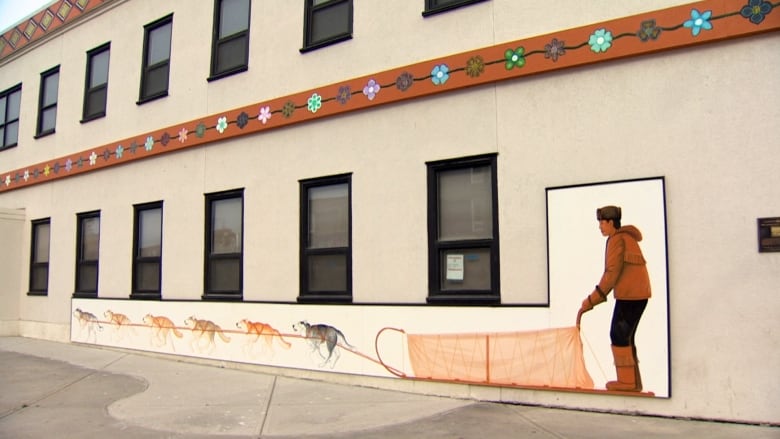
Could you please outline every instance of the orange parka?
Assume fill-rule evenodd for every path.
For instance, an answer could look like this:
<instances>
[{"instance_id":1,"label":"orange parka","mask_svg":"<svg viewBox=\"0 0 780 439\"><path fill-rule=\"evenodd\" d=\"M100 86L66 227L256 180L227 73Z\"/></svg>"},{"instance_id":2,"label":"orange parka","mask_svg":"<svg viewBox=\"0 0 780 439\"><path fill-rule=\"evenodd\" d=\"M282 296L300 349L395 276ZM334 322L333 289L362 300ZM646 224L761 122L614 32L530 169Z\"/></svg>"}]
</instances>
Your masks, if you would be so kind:
<instances>
[{"instance_id":1,"label":"orange parka","mask_svg":"<svg viewBox=\"0 0 780 439\"><path fill-rule=\"evenodd\" d=\"M621 300L639 300L651 298L651 288L646 263L638 243L642 238L641 232L631 224L618 229L616 233L607 239L605 254L605 269L597 288L604 296L614 289L615 298Z\"/></svg>"}]
</instances>

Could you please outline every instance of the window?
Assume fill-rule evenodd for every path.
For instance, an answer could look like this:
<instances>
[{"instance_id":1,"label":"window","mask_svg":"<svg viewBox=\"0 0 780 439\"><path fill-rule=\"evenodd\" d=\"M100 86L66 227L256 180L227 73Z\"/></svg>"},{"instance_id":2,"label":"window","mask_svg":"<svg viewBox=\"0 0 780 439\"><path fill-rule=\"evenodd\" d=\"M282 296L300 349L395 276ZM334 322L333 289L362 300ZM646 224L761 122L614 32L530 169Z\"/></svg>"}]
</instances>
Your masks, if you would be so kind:
<instances>
[{"instance_id":1,"label":"window","mask_svg":"<svg viewBox=\"0 0 780 439\"><path fill-rule=\"evenodd\" d=\"M144 37L144 45L139 103L167 96L169 80L172 25L172 15L163 18L145 26Z\"/></svg>"},{"instance_id":2,"label":"window","mask_svg":"<svg viewBox=\"0 0 780 439\"><path fill-rule=\"evenodd\" d=\"M441 12L445 12L454 9L464 6L484 1L486 0L425 0L425 9L422 15L425 16L433 15Z\"/></svg>"},{"instance_id":3,"label":"window","mask_svg":"<svg viewBox=\"0 0 780 439\"><path fill-rule=\"evenodd\" d=\"M243 189L229 191L206 195L206 237L205 278L204 299L242 300L243 266Z\"/></svg>"},{"instance_id":4,"label":"window","mask_svg":"<svg viewBox=\"0 0 780 439\"><path fill-rule=\"evenodd\" d=\"M352 302L351 255L351 175L341 175L332 177L301 181L300 278L300 291L299 302Z\"/></svg>"},{"instance_id":5,"label":"window","mask_svg":"<svg viewBox=\"0 0 780 439\"><path fill-rule=\"evenodd\" d=\"M41 80L39 102L39 108L36 133L36 137L54 133L55 129L57 110L59 75L60 66L58 66L41 74Z\"/></svg>"},{"instance_id":6,"label":"window","mask_svg":"<svg viewBox=\"0 0 780 439\"><path fill-rule=\"evenodd\" d=\"M352 0L305 0L305 18L304 41L301 52L304 52L339 42L352 38L353 6Z\"/></svg>"},{"instance_id":7,"label":"window","mask_svg":"<svg viewBox=\"0 0 780 439\"><path fill-rule=\"evenodd\" d=\"M131 299L161 299L161 260L162 238L162 201L134 206L133 272Z\"/></svg>"},{"instance_id":8,"label":"window","mask_svg":"<svg viewBox=\"0 0 780 439\"><path fill-rule=\"evenodd\" d=\"M109 66L110 42L104 45L87 52L87 65L83 117L82 122L106 116L106 110Z\"/></svg>"},{"instance_id":9,"label":"window","mask_svg":"<svg viewBox=\"0 0 780 439\"><path fill-rule=\"evenodd\" d=\"M18 142L18 137L20 110L21 92L21 84L0 93L0 150L16 146Z\"/></svg>"},{"instance_id":10,"label":"window","mask_svg":"<svg viewBox=\"0 0 780 439\"><path fill-rule=\"evenodd\" d=\"M210 80L216 79L246 70L248 65L249 45L250 0L216 0L212 50L211 75Z\"/></svg>"},{"instance_id":11,"label":"window","mask_svg":"<svg viewBox=\"0 0 780 439\"><path fill-rule=\"evenodd\" d=\"M48 289L50 234L50 218L38 220L32 222L31 257L29 287L29 295L46 295Z\"/></svg>"},{"instance_id":12,"label":"window","mask_svg":"<svg viewBox=\"0 0 780 439\"><path fill-rule=\"evenodd\" d=\"M76 283L74 297L97 297L100 230L100 211L84 213L77 215L77 226Z\"/></svg>"},{"instance_id":13,"label":"window","mask_svg":"<svg viewBox=\"0 0 780 439\"><path fill-rule=\"evenodd\" d=\"M500 303L498 222L497 218L496 169L496 154L428 163L428 231L429 253L429 303L460 303L493 304Z\"/></svg>"}]
</instances>

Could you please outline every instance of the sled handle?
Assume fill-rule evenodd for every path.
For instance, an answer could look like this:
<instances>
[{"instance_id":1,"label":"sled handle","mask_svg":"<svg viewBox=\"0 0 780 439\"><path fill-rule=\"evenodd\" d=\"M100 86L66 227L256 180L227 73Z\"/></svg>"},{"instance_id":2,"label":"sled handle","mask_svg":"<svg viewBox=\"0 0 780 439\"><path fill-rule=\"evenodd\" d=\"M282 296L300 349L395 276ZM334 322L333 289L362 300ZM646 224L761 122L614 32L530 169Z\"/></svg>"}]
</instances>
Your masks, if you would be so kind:
<instances>
[{"instance_id":1,"label":"sled handle","mask_svg":"<svg viewBox=\"0 0 780 439\"><path fill-rule=\"evenodd\" d=\"M389 330L398 332L405 335L405 331L403 329L388 327L386 327L379 330L375 338L375 349L378 361L387 371L396 376L402 378L407 378L406 374L400 370L393 367L387 364L383 361L379 352L378 341L380 336L384 331Z\"/></svg>"}]
</instances>

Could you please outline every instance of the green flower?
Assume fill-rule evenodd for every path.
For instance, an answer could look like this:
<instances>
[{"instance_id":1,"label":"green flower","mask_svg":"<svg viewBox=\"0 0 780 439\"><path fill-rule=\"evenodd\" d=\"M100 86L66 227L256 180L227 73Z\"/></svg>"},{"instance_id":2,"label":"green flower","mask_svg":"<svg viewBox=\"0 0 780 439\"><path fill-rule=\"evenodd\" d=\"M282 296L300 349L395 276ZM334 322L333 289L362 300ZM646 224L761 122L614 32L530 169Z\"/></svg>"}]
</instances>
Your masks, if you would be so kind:
<instances>
[{"instance_id":1,"label":"green flower","mask_svg":"<svg viewBox=\"0 0 780 439\"><path fill-rule=\"evenodd\" d=\"M225 131L228 126L226 115L221 117L219 117L216 126L217 131L221 134Z\"/></svg>"},{"instance_id":2,"label":"green flower","mask_svg":"<svg viewBox=\"0 0 780 439\"><path fill-rule=\"evenodd\" d=\"M196 137L200 138L204 137L206 129L206 128L205 124L201 122L196 127Z\"/></svg>"},{"instance_id":3,"label":"green flower","mask_svg":"<svg viewBox=\"0 0 780 439\"><path fill-rule=\"evenodd\" d=\"M524 66L526 62L524 55L524 47L520 47L515 50L509 49L505 50L505 59L506 61L505 66L506 70L510 70L515 67L520 68Z\"/></svg>"},{"instance_id":4,"label":"green flower","mask_svg":"<svg viewBox=\"0 0 780 439\"><path fill-rule=\"evenodd\" d=\"M611 43L613 39L611 32L610 32L605 29L597 29L590 37L588 43L590 46L592 51L597 53L601 52L605 52L611 47Z\"/></svg>"},{"instance_id":5,"label":"green flower","mask_svg":"<svg viewBox=\"0 0 780 439\"><path fill-rule=\"evenodd\" d=\"M321 108L322 104L322 97L316 93L313 93L311 97L308 100L308 110L313 113L315 113Z\"/></svg>"}]
</instances>

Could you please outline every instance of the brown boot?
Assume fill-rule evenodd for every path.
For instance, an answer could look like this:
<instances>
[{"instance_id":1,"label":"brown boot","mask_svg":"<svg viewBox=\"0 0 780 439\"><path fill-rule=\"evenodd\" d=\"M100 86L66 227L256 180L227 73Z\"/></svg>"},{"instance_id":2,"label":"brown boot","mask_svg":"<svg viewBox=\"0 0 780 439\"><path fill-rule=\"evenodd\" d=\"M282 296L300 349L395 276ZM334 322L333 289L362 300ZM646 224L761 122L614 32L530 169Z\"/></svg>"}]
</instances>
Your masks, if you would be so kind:
<instances>
[{"instance_id":1,"label":"brown boot","mask_svg":"<svg viewBox=\"0 0 780 439\"><path fill-rule=\"evenodd\" d=\"M606 383L607 390L628 391L641 391L641 384L638 388L637 383L638 368L635 361L632 346L621 347L612 345L612 349L617 375L617 381L610 381Z\"/></svg>"},{"instance_id":2,"label":"brown boot","mask_svg":"<svg viewBox=\"0 0 780 439\"><path fill-rule=\"evenodd\" d=\"M636 388L637 391L641 391L643 388L640 371L638 366L639 362L635 345L632 345L632 350L635 366Z\"/></svg>"}]
</instances>

